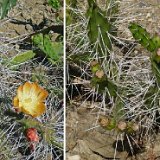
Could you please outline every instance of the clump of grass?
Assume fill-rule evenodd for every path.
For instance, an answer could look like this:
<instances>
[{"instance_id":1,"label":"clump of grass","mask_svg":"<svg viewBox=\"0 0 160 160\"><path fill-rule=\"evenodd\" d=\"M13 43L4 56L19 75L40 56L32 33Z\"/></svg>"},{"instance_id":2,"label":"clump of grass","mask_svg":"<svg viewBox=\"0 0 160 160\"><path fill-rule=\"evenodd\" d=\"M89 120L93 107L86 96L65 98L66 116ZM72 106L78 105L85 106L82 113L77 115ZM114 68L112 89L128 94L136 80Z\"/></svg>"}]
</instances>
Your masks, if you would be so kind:
<instances>
[{"instance_id":1,"label":"clump of grass","mask_svg":"<svg viewBox=\"0 0 160 160\"><path fill-rule=\"evenodd\" d=\"M61 5L60 2L60 0L48 0L48 4L55 9L59 9Z\"/></svg>"}]
</instances>

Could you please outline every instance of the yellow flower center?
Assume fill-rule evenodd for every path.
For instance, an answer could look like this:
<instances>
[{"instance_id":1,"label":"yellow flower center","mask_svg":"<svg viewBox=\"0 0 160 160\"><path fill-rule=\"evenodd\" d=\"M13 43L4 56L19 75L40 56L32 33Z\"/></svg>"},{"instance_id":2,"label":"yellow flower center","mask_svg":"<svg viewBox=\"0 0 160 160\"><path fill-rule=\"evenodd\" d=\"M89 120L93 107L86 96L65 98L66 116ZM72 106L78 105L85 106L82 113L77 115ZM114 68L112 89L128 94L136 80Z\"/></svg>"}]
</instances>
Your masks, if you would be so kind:
<instances>
[{"instance_id":1,"label":"yellow flower center","mask_svg":"<svg viewBox=\"0 0 160 160\"><path fill-rule=\"evenodd\" d=\"M32 101L32 99L30 98L28 98L23 101L26 103L31 103Z\"/></svg>"}]
</instances>

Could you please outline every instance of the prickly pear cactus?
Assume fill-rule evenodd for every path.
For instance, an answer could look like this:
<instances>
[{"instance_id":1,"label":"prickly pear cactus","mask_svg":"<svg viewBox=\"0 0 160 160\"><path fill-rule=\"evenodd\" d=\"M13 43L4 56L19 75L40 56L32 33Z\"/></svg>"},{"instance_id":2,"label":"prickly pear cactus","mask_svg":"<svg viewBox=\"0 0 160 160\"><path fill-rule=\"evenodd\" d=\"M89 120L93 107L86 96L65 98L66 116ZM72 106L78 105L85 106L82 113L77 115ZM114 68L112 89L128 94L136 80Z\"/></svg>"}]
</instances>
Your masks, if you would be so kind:
<instances>
[{"instance_id":1,"label":"prickly pear cactus","mask_svg":"<svg viewBox=\"0 0 160 160\"><path fill-rule=\"evenodd\" d=\"M151 54L150 58L151 62L152 70L156 77L158 86L160 86L160 52L159 54L160 50L160 37L156 35L152 36L145 30L147 29L145 29L139 25L135 23L131 23L129 27L130 30L134 38L145 48L149 51L151 52Z\"/></svg>"},{"instance_id":2,"label":"prickly pear cactus","mask_svg":"<svg viewBox=\"0 0 160 160\"><path fill-rule=\"evenodd\" d=\"M99 62L95 61L92 61L91 65L91 69L93 76L91 80L91 84L95 87L99 89L97 90L101 93L103 93L106 89L107 88L110 95L114 97L116 97L117 88L116 84L113 83L107 76L104 72Z\"/></svg>"},{"instance_id":3,"label":"prickly pear cactus","mask_svg":"<svg viewBox=\"0 0 160 160\"><path fill-rule=\"evenodd\" d=\"M89 7L86 14L89 19L87 28L88 30L88 36L91 44L95 45L97 43L98 46L95 48L97 48L100 55L101 56L108 54L111 49L112 51L112 46L110 38L108 33L109 33L111 29L111 25L108 19L106 18L104 13L103 12L97 5L94 0L88 0Z\"/></svg>"},{"instance_id":4,"label":"prickly pear cactus","mask_svg":"<svg viewBox=\"0 0 160 160\"><path fill-rule=\"evenodd\" d=\"M135 23L131 23L129 27L130 30L134 38L144 47L149 51L152 52L156 50L156 46L152 38L151 39L151 35L146 31L147 30L143 28L139 25Z\"/></svg>"}]
</instances>

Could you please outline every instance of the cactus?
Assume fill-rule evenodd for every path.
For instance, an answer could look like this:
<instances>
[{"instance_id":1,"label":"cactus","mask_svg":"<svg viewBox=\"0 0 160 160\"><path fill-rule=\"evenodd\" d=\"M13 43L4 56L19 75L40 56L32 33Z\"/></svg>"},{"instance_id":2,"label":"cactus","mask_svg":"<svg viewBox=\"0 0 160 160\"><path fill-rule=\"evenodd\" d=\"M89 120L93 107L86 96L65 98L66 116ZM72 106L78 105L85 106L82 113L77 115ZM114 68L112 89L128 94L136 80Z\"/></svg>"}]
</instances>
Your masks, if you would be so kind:
<instances>
[{"instance_id":1,"label":"cactus","mask_svg":"<svg viewBox=\"0 0 160 160\"><path fill-rule=\"evenodd\" d=\"M56 63L60 61L63 51L63 46L61 42L52 42L49 36L50 35L44 35L40 33L41 34L36 35L32 37L33 44L36 46L45 53L48 58L49 56L49 60L52 62Z\"/></svg>"},{"instance_id":2,"label":"cactus","mask_svg":"<svg viewBox=\"0 0 160 160\"><path fill-rule=\"evenodd\" d=\"M154 73L157 80L158 87L160 84L160 56L158 54L158 50L160 47L160 37L156 35L152 36L145 30L147 29L145 29L139 25L135 23L131 23L129 27L130 30L134 38L145 48L149 51L151 52L151 56L150 57L152 69L153 73Z\"/></svg>"},{"instance_id":3,"label":"cactus","mask_svg":"<svg viewBox=\"0 0 160 160\"><path fill-rule=\"evenodd\" d=\"M69 25L73 23L74 23L76 15L71 9L67 9L66 12L66 21L67 25ZM66 0L66 4L71 7L74 8L76 8L77 2L77 0Z\"/></svg>"},{"instance_id":4,"label":"cactus","mask_svg":"<svg viewBox=\"0 0 160 160\"><path fill-rule=\"evenodd\" d=\"M109 8L106 13L100 8L98 7L97 3L93 0L88 0L88 4L89 6L86 14L87 18L89 18L87 29L88 29L88 36L91 44L94 45L97 43L97 50L99 55L102 56L104 55L108 57L109 59L109 53L112 49L112 41L109 35L110 34L115 35L116 33L116 28L114 22L115 22L117 18L114 14L118 13L118 3L116 0L114 1L106 1L107 8L110 5L114 6L110 8ZM114 17L111 17L112 16Z\"/></svg>"},{"instance_id":5,"label":"cactus","mask_svg":"<svg viewBox=\"0 0 160 160\"><path fill-rule=\"evenodd\" d=\"M107 77L102 68L100 64L101 63L99 63L96 61L92 61L91 64L91 69L93 76L91 80L91 84L95 87L99 89L97 90L101 93L105 92L107 87L108 90L110 95L116 97L117 88L116 84L115 84L108 78Z\"/></svg>"},{"instance_id":6,"label":"cactus","mask_svg":"<svg viewBox=\"0 0 160 160\"><path fill-rule=\"evenodd\" d=\"M105 120L99 122L102 122L102 127L108 131L114 130L123 135L125 134L131 136L136 143L135 135L140 137L145 134L145 138L151 135L154 123L157 126L155 113L159 108L159 85L158 79L160 79L159 69L160 57L159 59L160 37L156 35L153 36L147 32L147 30L135 23L130 24L129 28L137 42L139 43L150 52L150 60L153 72L156 77L156 84L150 73L150 65L147 65L148 61L148 57L146 55L142 56L133 52L132 53L134 45L132 45L131 41L126 39L126 34L128 37L128 34L125 27L133 18L140 17L138 13L134 14L134 15L126 12L120 11L120 17L116 20L116 16L110 19L110 15L118 15L118 7L113 10L109 5L115 0L107 0L106 14L94 0L88 0L88 8L87 13L84 17L84 10L77 8L75 12L82 20L78 23L77 21L68 27L70 32L68 45L70 57L72 57L74 63L74 56L77 64L82 74L78 76L91 81L91 85L99 92L101 105L102 106L97 109L101 111L107 116ZM114 28L114 24L119 27L118 34L123 36L118 38L120 45L113 48L114 41L110 37L114 36L112 30L116 32L116 28ZM89 68L88 62L94 60L95 58L98 62ZM130 7L124 0L120 7L124 8ZM76 40L80 37L84 43L79 45ZM115 74L113 73L114 63L115 62L117 69ZM77 31L77 26L82 28ZM124 15L128 15L131 17L124 17ZM95 94L94 89L91 93ZM87 20L87 29L85 23ZM126 47L127 51L122 49ZM106 94L107 91L110 95ZM94 103L95 99L91 102ZM129 8L127 12L130 12ZM107 126L104 126L106 122ZM139 3L136 4L138 7ZM132 8L131 10L136 10Z\"/></svg>"},{"instance_id":7,"label":"cactus","mask_svg":"<svg viewBox=\"0 0 160 160\"><path fill-rule=\"evenodd\" d=\"M104 116L100 116L99 121L100 126L106 130L115 130L120 133L132 134L138 131L139 129L139 127L137 123L133 122L130 121L130 122L119 120L118 121L117 117L110 117Z\"/></svg>"},{"instance_id":8,"label":"cactus","mask_svg":"<svg viewBox=\"0 0 160 160\"><path fill-rule=\"evenodd\" d=\"M15 56L15 58L14 56L10 62L12 65L17 65L25 62L33 58L34 58L35 54L32 50L25 52Z\"/></svg>"},{"instance_id":9,"label":"cactus","mask_svg":"<svg viewBox=\"0 0 160 160\"><path fill-rule=\"evenodd\" d=\"M36 145L34 157L32 158L36 159L49 153L53 156L58 159L62 154L63 146L62 141L63 143L63 109L57 109L61 100L63 97L63 88L62 90L63 79L60 74L58 74L58 81L57 79L56 73L63 73L58 67L53 67L52 63L40 62L34 59L32 59L34 55L32 51L31 54L27 54L27 52L20 54L15 54L15 56L8 58L8 62L9 63L4 63L4 56L0 62L1 78L1 82L3 86L3 91L1 87L0 92L1 95L0 100L1 109L0 112L0 130L2 130L1 134L0 143L4 148L7 147L7 150L1 150L1 154L3 154L10 159L15 158L19 159L20 153L25 159L33 156L31 153L27 154L26 152L28 149L28 144L25 137L24 130L27 128L36 128L40 137L40 142ZM43 81L39 81L41 85L45 86L50 91L50 95L48 98L50 103L46 102L47 106L47 111L46 116L39 117L39 121L25 117L24 114L17 113L13 108L12 100L16 92L16 90L20 84L27 80L32 81L33 76L37 75L37 71ZM10 65L10 59L12 64L20 66L19 68L14 70L10 67L7 66ZM58 151L57 155L53 155L51 152L55 150ZM56 91L56 90L61 90L60 97ZM2 136L6 138L4 140ZM38 150L40 150L40 154Z\"/></svg>"},{"instance_id":10,"label":"cactus","mask_svg":"<svg viewBox=\"0 0 160 160\"><path fill-rule=\"evenodd\" d=\"M112 51L112 47L110 38L108 34L109 33L111 29L111 25L108 20L105 16L105 15L102 11L93 0L92 1L88 0L89 7L87 13L87 17L89 17L89 20L87 28L88 30L88 36L91 44L96 44L98 41L98 49L100 56L105 55L104 53L106 53L108 54L111 49Z\"/></svg>"},{"instance_id":11,"label":"cactus","mask_svg":"<svg viewBox=\"0 0 160 160\"><path fill-rule=\"evenodd\" d=\"M158 45L158 42L156 46L156 42L155 44L156 40L155 39L154 41L150 34L146 31L147 30L143 28L139 25L135 23L131 23L129 27L130 30L134 38L144 47L148 50L148 51L153 52L157 49Z\"/></svg>"}]
</instances>

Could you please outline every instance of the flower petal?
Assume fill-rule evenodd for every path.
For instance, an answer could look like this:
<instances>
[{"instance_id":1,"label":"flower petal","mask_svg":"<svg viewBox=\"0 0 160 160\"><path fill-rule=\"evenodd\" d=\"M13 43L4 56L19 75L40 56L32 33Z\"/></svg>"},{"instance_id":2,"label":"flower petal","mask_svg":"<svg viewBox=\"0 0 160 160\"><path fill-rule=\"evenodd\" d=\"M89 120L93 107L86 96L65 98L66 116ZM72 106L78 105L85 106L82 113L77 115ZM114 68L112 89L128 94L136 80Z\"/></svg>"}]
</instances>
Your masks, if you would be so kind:
<instances>
[{"instance_id":1,"label":"flower petal","mask_svg":"<svg viewBox=\"0 0 160 160\"><path fill-rule=\"evenodd\" d=\"M23 93L29 95L30 94L31 86L32 86L31 83L27 82L23 85Z\"/></svg>"},{"instance_id":2,"label":"flower petal","mask_svg":"<svg viewBox=\"0 0 160 160\"><path fill-rule=\"evenodd\" d=\"M48 94L48 92L46 90L42 89L42 90L38 96L38 100L41 102L42 102L47 98Z\"/></svg>"},{"instance_id":3,"label":"flower petal","mask_svg":"<svg viewBox=\"0 0 160 160\"><path fill-rule=\"evenodd\" d=\"M21 112L25 113L25 114L33 116L31 114L31 111L25 107L22 107L21 110Z\"/></svg>"},{"instance_id":4,"label":"flower petal","mask_svg":"<svg viewBox=\"0 0 160 160\"><path fill-rule=\"evenodd\" d=\"M32 96L36 96L34 97L38 96L38 95L41 91L41 89L38 85L37 83L33 83L32 85L31 92Z\"/></svg>"},{"instance_id":5,"label":"flower petal","mask_svg":"<svg viewBox=\"0 0 160 160\"><path fill-rule=\"evenodd\" d=\"M36 106L35 107L35 111L32 115L33 117L37 117L44 113L46 109L46 108L44 103L40 103Z\"/></svg>"},{"instance_id":6,"label":"flower petal","mask_svg":"<svg viewBox=\"0 0 160 160\"><path fill-rule=\"evenodd\" d=\"M19 105L19 100L17 96L15 96L13 100L13 105L16 107L20 106Z\"/></svg>"},{"instance_id":7,"label":"flower petal","mask_svg":"<svg viewBox=\"0 0 160 160\"><path fill-rule=\"evenodd\" d=\"M17 91L17 95L15 96L13 100L13 104L15 108L16 109L28 115L32 115L30 116L35 117L39 116L44 113L46 108L44 103L43 103L47 96L48 96L48 92L44 89L40 87L37 83L33 83L27 82L25 84L20 86Z\"/></svg>"},{"instance_id":8,"label":"flower petal","mask_svg":"<svg viewBox=\"0 0 160 160\"><path fill-rule=\"evenodd\" d=\"M17 96L15 97L14 97L13 101L13 105L16 111L17 112L21 112L21 108L19 104L19 100Z\"/></svg>"}]
</instances>

